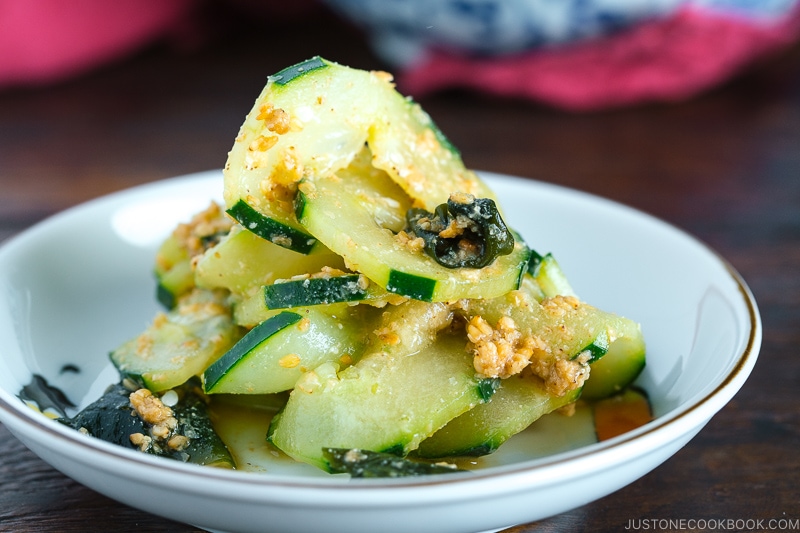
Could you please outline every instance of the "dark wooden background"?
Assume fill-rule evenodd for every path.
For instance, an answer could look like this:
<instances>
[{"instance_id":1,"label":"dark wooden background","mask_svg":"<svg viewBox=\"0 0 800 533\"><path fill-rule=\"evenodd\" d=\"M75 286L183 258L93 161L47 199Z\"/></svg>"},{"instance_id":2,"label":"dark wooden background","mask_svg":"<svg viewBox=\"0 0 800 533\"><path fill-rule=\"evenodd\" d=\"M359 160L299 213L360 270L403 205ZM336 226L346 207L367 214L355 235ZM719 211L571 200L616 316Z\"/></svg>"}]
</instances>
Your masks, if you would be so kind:
<instances>
[{"instance_id":1,"label":"dark wooden background","mask_svg":"<svg viewBox=\"0 0 800 533\"><path fill-rule=\"evenodd\" d=\"M455 91L419 99L443 130L462 151L468 166L553 182L612 198L653 214L699 237L725 256L744 276L759 302L764 324L764 341L758 365L740 393L679 453L644 478L601 500L538 523L514 528L517 533L539 531L621 531L632 520L667 519L800 519L800 350L800 46L765 60L718 89L687 102L582 114L566 113L528 102ZM0 90L0 241L63 209L106 193L172 176L221 167L240 124L270 72L317 54L360 68L386 68L368 49L361 33L324 12L312 12L293 23L275 24L227 12L214 15L213 30L200 39L191 36L159 43L126 60L49 87ZM195 530L116 503L68 479L37 458L0 426L0 531L191 531Z\"/></svg>"}]
</instances>

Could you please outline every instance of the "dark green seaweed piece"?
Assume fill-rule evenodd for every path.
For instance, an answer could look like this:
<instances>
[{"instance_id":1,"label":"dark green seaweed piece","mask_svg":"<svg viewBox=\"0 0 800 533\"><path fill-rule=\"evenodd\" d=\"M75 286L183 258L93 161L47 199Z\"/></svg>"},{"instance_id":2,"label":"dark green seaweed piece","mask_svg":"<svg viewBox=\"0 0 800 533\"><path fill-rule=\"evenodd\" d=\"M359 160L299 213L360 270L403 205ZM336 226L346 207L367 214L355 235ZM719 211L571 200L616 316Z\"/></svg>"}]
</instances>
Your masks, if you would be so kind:
<instances>
[{"instance_id":1,"label":"dark green seaweed piece","mask_svg":"<svg viewBox=\"0 0 800 533\"><path fill-rule=\"evenodd\" d=\"M78 430L82 430L99 439L129 448L138 448L130 441L130 435L137 433L145 434L147 430L143 420L134 414L130 404L129 397L132 391L121 383L117 383L108 387L102 396L84 409L71 419L63 419L64 423Z\"/></svg>"},{"instance_id":2,"label":"dark green seaweed piece","mask_svg":"<svg viewBox=\"0 0 800 533\"><path fill-rule=\"evenodd\" d=\"M481 268L491 264L498 256L510 254L514 249L514 237L505 224L493 200L486 198L475 198L471 195L457 194L450 197L447 202L436 207L433 214L421 208L409 209L406 216L407 226L410 232L424 240L424 251L441 265L448 268Z\"/></svg>"},{"instance_id":3,"label":"dark green seaweed piece","mask_svg":"<svg viewBox=\"0 0 800 533\"><path fill-rule=\"evenodd\" d=\"M61 418L66 418L66 410L75 406L60 389L51 386L43 376L34 374L30 383L22 388L18 396L24 402L36 405L40 411L44 412L50 410L56 413Z\"/></svg>"},{"instance_id":4,"label":"dark green seaweed piece","mask_svg":"<svg viewBox=\"0 0 800 533\"><path fill-rule=\"evenodd\" d=\"M229 451L214 429L199 384L193 381L175 390L179 400L171 409L175 424L167 436L159 437L153 434L154 425L143 420L132 407L130 397L133 391L126 381L110 386L101 397L72 418L62 420L65 424L105 441L154 455L197 464L234 468L234 461ZM170 445L170 439L178 437L181 446ZM132 440L132 435L140 435L145 438Z\"/></svg>"},{"instance_id":5,"label":"dark green seaweed piece","mask_svg":"<svg viewBox=\"0 0 800 533\"><path fill-rule=\"evenodd\" d=\"M178 433L189 438L189 444L175 458L196 464L229 468L235 468L235 463L230 451L216 432L209 416L208 407L198 388L193 388L173 409L178 422Z\"/></svg>"},{"instance_id":6,"label":"dark green seaweed piece","mask_svg":"<svg viewBox=\"0 0 800 533\"><path fill-rule=\"evenodd\" d=\"M389 453L355 449L333 448L324 448L323 453L331 473L346 473L355 478L392 478L461 472L464 472L453 465L442 463L433 463L411 460Z\"/></svg>"}]
</instances>

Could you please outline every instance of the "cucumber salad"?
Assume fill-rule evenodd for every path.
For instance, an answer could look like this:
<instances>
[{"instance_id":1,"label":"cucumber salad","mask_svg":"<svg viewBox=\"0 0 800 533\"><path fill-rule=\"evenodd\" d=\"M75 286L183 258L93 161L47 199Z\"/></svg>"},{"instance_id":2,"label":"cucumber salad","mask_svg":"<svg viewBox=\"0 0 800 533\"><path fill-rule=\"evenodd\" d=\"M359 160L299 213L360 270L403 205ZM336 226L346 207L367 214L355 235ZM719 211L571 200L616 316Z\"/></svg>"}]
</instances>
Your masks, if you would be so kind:
<instances>
[{"instance_id":1,"label":"cucumber salad","mask_svg":"<svg viewBox=\"0 0 800 533\"><path fill-rule=\"evenodd\" d=\"M398 93L388 73L357 70L316 57L271 75L238 133L223 170L223 205L214 204L178 226L160 247L155 260L158 299L164 307L141 334L110 352L121 379L99 400L64 422L85 433L145 452L200 464L237 468L236 452L215 429L218 405L261 409L270 420L263 439L278 453L330 472L366 477L428 474L451 471L453 458L488 454L543 416L556 410L565 413L578 402L600 402L633 394L632 384L645 365L645 343L638 323L582 302L551 254L536 250L504 222L502 207L488 186L463 164L460 154L416 102Z\"/></svg>"}]
</instances>

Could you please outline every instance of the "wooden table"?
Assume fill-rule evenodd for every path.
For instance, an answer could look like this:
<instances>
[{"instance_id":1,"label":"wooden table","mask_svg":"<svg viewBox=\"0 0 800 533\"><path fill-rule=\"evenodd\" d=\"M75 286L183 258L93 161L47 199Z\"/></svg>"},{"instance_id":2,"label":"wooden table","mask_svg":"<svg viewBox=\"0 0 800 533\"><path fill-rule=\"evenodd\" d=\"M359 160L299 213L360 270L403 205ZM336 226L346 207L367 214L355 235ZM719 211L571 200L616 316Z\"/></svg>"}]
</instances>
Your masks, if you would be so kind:
<instances>
[{"instance_id":1,"label":"wooden table","mask_svg":"<svg viewBox=\"0 0 800 533\"><path fill-rule=\"evenodd\" d=\"M800 379L800 47L770 59L724 87L689 102L584 114L569 114L530 103L452 91L420 100L473 167L553 182L609 197L653 214L701 238L724 256L743 274L760 304L765 334L760 360L745 387L688 445L655 471L610 496L572 511L513 531L621 531L633 520L676 519L787 519L800 520L800 403L797 392ZM270 72L318 53L361 68L386 68L369 51L358 32L323 14L307 17L301 39L296 25L268 29L234 18L207 40L190 49L161 45L80 78L40 89L0 91L0 241L50 215L99 195L167 177L221 167L239 125ZM121 505L78 484L42 462L0 426L0 531L191 531L195 529Z\"/></svg>"}]
</instances>

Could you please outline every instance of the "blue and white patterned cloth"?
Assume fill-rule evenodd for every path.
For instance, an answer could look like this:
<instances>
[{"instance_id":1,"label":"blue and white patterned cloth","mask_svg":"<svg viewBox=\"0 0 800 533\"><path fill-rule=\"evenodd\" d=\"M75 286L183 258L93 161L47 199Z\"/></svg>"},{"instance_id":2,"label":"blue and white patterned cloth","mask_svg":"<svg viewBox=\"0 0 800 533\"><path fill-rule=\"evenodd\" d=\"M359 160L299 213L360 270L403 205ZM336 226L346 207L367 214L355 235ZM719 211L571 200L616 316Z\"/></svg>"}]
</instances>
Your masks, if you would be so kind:
<instances>
[{"instance_id":1,"label":"blue and white patterned cloth","mask_svg":"<svg viewBox=\"0 0 800 533\"><path fill-rule=\"evenodd\" d=\"M330 6L369 32L375 52L391 64L401 66L415 62L430 47L473 54L488 55L511 53L605 35L645 20L668 16L681 8L689 6L756 20L768 20L783 16L795 8L800 0L326 0Z\"/></svg>"}]
</instances>

